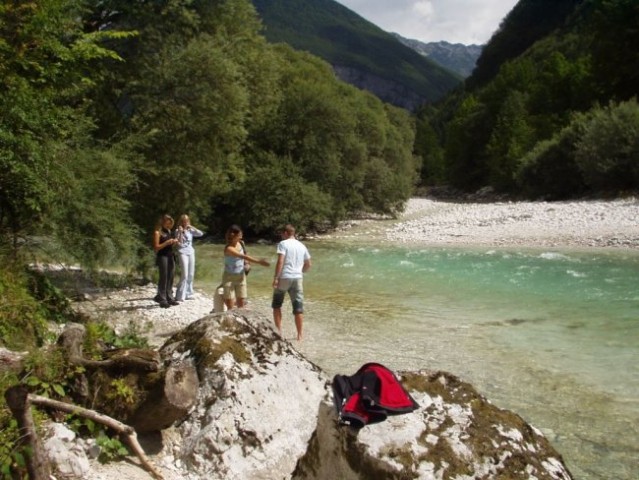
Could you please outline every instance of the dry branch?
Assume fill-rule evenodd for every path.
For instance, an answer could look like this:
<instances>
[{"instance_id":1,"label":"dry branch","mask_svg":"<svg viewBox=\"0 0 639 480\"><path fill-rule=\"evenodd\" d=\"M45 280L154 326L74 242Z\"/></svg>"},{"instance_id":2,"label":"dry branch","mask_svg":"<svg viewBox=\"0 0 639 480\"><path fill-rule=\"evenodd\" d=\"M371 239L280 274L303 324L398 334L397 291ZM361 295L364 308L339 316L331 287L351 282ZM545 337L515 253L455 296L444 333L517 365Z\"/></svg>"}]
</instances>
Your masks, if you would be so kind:
<instances>
[{"instance_id":1,"label":"dry branch","mask_svg":"<svg viewBox=\"0 0 639 480\"><path fill-rule=\"evenodd\" d=\"M37 480L44 480L49 478L48 465L34 427L30 411L29 404L50 408L71 414L75 414L106 426L122 435L134 453L140 460L144 468L152 474L155 479L162 480L163 476L150 461L144 452L138 441L136 432L132 427L110 417L90 409L32 394L28 394L23 386L10 387L5 394L9 406L20 425L25 431L25 435L33 450L33 460L29 466L30 478Z\"/></svg>"}]
</instances>

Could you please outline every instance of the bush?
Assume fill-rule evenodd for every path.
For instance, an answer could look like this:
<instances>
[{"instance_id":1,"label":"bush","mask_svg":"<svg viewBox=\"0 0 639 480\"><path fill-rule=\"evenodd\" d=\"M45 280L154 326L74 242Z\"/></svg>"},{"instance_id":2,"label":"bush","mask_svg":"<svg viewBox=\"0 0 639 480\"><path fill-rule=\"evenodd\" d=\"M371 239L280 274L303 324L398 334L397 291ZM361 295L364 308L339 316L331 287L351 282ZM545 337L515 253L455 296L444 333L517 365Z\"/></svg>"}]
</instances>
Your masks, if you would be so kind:
<instances>
[{"instance_id":1,"label":"bush","mask_svg":"<svg viewBox=\"0 0 639 480\"><path fill-rule=\"evenodd\" d=\"M516 180L521 192L528 197L545 197L551 199L562 199L581 195L585 193L594 194L614 193L639 189L639 106L635 100L618 104L611 103L607 108L596 107L584 114L577 114L569 125L551 139L540 143L528 154L522 158L516 176Z\"/></svg>"},{"instance_id":2,"label":"bush","mask_svg":"<svg viewBox=\"0 0 639 480\"><path fill-rule=\"evenodd\" d=\"M596 108L587 115L582 115L579 120L584 123L583 131L575 144L575 159L588 186L595 191L611 191L636 190L639 186L639 106L635 99L618 104L611 103L607 108Z\"/></svg>"},{"instance_id":3,"label":"bush","mask_svg":"<svg viewBox=\"0 0 639 480\"><path fill-rule=\"evenodd\" d=\"M244 183L240 184L222 203L231 208L217 208L224 217L223 210L234 212L234 217L226 219L227 224L238 223L254 234L271 234L286 223L294 224L299 232L314 230L331 220L333 215L331 195L321 191L315 184L305 182L298 169L290 159L264 155L259 165L255 167Z\"/></svg>"},{"instance_id":4,"label":"bush","mask_svg":"<svg viewBox=\"0 0 639 480\"><path fill-rule=\"evenodd\" d=\"M585 185L580 171L574 160L574 145L570 130L565 130L558 135L547 141L539 142L535 148L522 158L518 169L515 175L515 180L522 195L529 198L545 198L549 200L557 200L569 198L585 191Z\"/></svg>"},{"instance_id":5,"label":"bush","mask_svg":"<svg viewBox=\"0 0 639 480\"><path fill-rule=\"evenodd\" d=\"M40 303L30 288L30 277L25 271L12 266L5 261L0 269L0 296L3 300L0 304L0 345L13 350L27 350L43 344L47 333L47 324L48 314L45 304Z\"/></svg>"}]
</instances>

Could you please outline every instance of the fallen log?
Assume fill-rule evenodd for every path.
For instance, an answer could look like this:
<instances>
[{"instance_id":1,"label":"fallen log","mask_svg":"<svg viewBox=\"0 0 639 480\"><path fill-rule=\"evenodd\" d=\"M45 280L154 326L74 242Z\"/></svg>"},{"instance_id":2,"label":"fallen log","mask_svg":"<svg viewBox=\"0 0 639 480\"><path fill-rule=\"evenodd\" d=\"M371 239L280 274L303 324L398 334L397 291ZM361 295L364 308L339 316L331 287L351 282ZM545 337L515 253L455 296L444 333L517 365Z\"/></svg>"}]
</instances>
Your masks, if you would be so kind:
<instances>
[{"instance_id":1,"label":"fallen log","mask_svg":"<svg viewBox=\"0 0 639 480\"><path fill-rule=\"evenodd\" d=\"M188 359L177 362L172 362L167 368L161 380L147 396L145 401L137 409L129 422L139 433L157 431L167 428L177 421L183 419L195 404L197 400L199 388L199 380L194 362Z\"/></svg>"},{"instance_id":2,"label":"fallen log","mask_svg":"<svg viewBox=\"0 0 639 480\"><path fill-rule=\"evenodd\" d=\"M164 429L186 416L197 400L199 385L196 367L192 361L172 361L166 365L162 363L159 352L147 349L123 349L103 352L104 360L92 360L84 357L83 348L87 329L81 324L70 323L65 328L57 342L64 350L69 363L82 366L93 371L102 370L110 370L109 376L132 372L138 375L138 387L146 391L140 395L141 403L133 406L129 411L118 411L115 416L125 421L139 432L150 432ZM102 410L114 414L117 410L110 410L107 405L102 405ZM101 390L99 386L94 386L97 391ZM158 371L157 375L147 375Z\"/></svg>"},{"instance_id":3,"label":"fallen log","mask_svg":"<svg viewBox=\"0 0 639 480\"><path fill-rule=\"evenodd\" d=\"M144 349L120 349L105 353L108 358L104 360L94 360L85 358L83 352L83 345L86 333L86 329L83 325L75 323L70 323L65 328L57 342L66 350L68 359L70 363L93 369L102 368L106 369L115 368L131 371L154 372L158 371L160 367L160 358L158 353L152 350Z\"/></svg>"}]
</instances>

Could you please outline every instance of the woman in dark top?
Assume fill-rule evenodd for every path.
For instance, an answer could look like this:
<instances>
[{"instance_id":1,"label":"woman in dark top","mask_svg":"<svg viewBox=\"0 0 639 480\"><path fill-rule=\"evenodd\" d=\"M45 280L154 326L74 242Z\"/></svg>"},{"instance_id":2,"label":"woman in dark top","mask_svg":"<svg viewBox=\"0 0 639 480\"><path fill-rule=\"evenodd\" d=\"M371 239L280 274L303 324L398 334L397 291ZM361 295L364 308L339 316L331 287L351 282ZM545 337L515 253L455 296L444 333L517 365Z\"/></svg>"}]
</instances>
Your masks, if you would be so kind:
<instances>
[{"instance_id":1,"label":"woman in dark top","mask_svg":"<svg viewBox=\"0 0 639 480\"><path fill-rule=\"evenodd\" d=\"M163 214L159 219L154 231L153 240L153 247L156 254L156 261L159 271L158 289L156 299L162 308L168 308L172 305L179 305L172 295L175 264L173 246L179 241L173 237L172 230L174 223L173 218L167 214Z\"/></svg>"}]
</instances>

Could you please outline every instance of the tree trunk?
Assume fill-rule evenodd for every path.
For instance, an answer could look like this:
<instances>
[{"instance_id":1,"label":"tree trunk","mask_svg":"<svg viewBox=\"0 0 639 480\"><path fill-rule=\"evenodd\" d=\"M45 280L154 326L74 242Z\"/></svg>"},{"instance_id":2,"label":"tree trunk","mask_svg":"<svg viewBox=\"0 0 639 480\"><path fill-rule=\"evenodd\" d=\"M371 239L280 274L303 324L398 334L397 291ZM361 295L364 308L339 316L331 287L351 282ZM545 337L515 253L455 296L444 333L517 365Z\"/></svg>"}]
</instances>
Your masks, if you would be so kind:
<instances>
[{"instance_id":1,"label":"tree trunk","mask_svg":"<svg viewBox=\"0 0 639 480\"><path fill-rule=\"evenodd\" d=\"M32 452L26 456L28 474L31 480L49 480L50 476L50 469L47 456L45 452L41 441L36 431L30 407L28 389L22 385L17 385L6 390L5 395L6 402L13 415L17 421L20 433L20 441L28 446Z\"/></svg>"},{"instance_id":2,"label":"tree trunk","mask_svg":"<svg viewBox=\"0 0 639 480\"><path fill-rule=\"evenodd\" d=\"M151 393L147 396L147 400L139 407L129 422L139 433L161 430L170 426L175 422L185 417L196 402L199 389L199 381L195 365L192 360L185 360L172 363L167 369L163 379Z\"/></svg>"}]
</instances>

